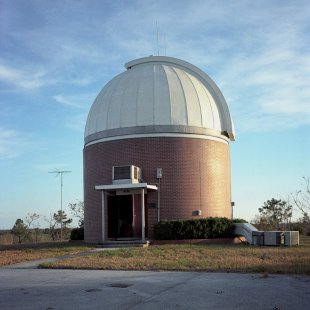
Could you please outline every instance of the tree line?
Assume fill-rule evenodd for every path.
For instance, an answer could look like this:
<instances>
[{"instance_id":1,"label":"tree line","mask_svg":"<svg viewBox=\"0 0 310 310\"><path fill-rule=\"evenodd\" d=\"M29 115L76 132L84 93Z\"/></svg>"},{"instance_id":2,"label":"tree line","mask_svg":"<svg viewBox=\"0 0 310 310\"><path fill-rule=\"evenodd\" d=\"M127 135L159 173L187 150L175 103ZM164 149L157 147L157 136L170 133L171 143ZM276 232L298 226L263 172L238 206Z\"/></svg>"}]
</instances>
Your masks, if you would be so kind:
<instances>
[{"instance_id":1,"label":"tree line","mask_svg":"<svg viewBox=\"0 0 310 310\"><path fill-rule=\"evenodd\" d=\"M261 230L298 230L306 235L310 235L310 177L302 177L303 182L301 188L293 193L290 194L287 200L273 198L263 203L263 206L258 209L259 213L253 221ZM298 217L292 222L293 212L296 212Z\"/></svg>"},{"instance_id":2,"label":"tree line","mask_svg":"<svg viewBox=\"0 0 310 310\"><path fill-rule=\"evenodd\" d=\"M47 235L49 239L53 241L58 240L65 239L69 239L71 231L70 225L73 221L73 219L68 217L64 210L58 210L58 211L50 215L50 217L43 217L44 221L48 224L48 228L44 229L40 229L37 224L38 221L42 216L36 213L28 213L24 219L18 218L10 232L14 235L17 240L18 244L27 241L38 242L38 239L42 239L43 235ZM77 219L79 228L83 228L84 224L84 201L79 201L75 203L70 203L68 206L73 217Z\"/></svg>"},{"instance_id":3,"label":"tree line","mask_svg":"<svg viewBox=\"0 0 310 310\"><path fill-rule=\"evenodd\" d=\"M290 194L287 200L273 198L264 202L262 206L258 209L259 213L252 222L262 230L298 230L302 233L310 235L310 177L302 177L303 182L300 189ZM26 241L31 236L32 242L38 242L39 235L43 233L49 236L50 240L69 239L71 231L70 225L73 221L63 210L59 210L55 213L51 214L49 218L43 217L48 224L48 228L41 230L35 224L42 217L36 213L28 213L24 220L20 218L16 220L11 232L17 239L19 243ZM77 201L79 202L69 204L68 206L73 217L78 220L79 229L78 233L83 232L84 222L84 201ZM292 222L293 212L297 212L298 218ZM62 231L63 236L60 235Z\"/></svg>"}]
</instances>

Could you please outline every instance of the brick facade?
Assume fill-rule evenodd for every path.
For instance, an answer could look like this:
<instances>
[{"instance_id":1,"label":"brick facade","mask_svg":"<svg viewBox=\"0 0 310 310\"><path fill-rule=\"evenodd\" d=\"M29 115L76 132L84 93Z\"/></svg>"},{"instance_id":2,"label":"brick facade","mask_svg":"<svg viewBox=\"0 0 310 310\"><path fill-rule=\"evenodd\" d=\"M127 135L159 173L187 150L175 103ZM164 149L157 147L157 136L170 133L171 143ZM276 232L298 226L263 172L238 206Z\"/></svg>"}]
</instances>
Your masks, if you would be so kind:
<instances>
[{"instance_id":1,"label":"brick facade","mask_svg":"<svg viewBox=\"0 0 310 310\"><path fill-rule=\"evenodd\" d=\"M151 185L157 183L156 174L156 168L162 168L163 173L160 189L160 209L161 219L173 220L180 219L190 219L202 217L219 216L231 217L230 160L230 144L212 140L178 137L151 137L147 138L137 138L108 141L86 146L84 150L84 182L85 216L85 241L94 242L101 242L101 218L101 193L94 190L95 185L112 184L112 166L134 165L142 168L142 179ZM147 233L150 238L153 234L153 226L157 221L157 208L146 208ZM157 203L157 192L149 191L146 197L148 205ZM201 210L201 216L193 215L194 210ZM139 199L139 195L135 195L135 200ZM106 210L106 220L108 215Z\"/></svg>"}]
</instances>

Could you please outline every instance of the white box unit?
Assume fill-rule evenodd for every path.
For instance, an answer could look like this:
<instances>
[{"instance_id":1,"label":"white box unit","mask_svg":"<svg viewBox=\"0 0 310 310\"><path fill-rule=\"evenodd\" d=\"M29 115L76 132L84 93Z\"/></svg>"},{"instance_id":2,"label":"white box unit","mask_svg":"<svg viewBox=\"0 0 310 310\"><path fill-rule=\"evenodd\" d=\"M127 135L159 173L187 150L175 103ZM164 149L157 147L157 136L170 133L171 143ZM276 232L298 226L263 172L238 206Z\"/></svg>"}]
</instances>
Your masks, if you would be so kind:
<instances>
[{"instance_id":1,"label":"white box unit","mask_svg":"<svg viewBox=\"0 0 310 310\"><path fill-rule=\"evenodd\" d=\"M285 243L285 237L284 232L278 231L268 231L264 232L264 245L276 246L277 245L284 245Z\"/></svg>"},{"instance_id":2,"label":"white box unit","mask_svg":"<svg viewBox=\"0 0 310 310\"><path fill-rule=\"evenodd\" d=\"M285 236L285 244L286 246L290 246L299 245L299 231L286 231L284 232Z\"/></svg>"},{"instance_id":3,"label":"white box unit","mask_svg":"<svg viewBox=\"0 0 310 310\"><path fill-rule=\"evenodd\" d=\"M129 183L127 184L139 183L141 179L141 169L138 167L131 165L127 165L129 166L113 166L112 171L112 180L113 184L124 184Z\"/></svg>"},{"instance_id":4,"label":"white box unit","mask_svg":"<svg viewBox=\"0 0 310 310\"><path fill-rule=\"evenodd\" d=\"M265 231L264 234L264 245L279 246L279 245L286 246L299 245L299 232L297 231Z\"/></svg>"}]
</instances>

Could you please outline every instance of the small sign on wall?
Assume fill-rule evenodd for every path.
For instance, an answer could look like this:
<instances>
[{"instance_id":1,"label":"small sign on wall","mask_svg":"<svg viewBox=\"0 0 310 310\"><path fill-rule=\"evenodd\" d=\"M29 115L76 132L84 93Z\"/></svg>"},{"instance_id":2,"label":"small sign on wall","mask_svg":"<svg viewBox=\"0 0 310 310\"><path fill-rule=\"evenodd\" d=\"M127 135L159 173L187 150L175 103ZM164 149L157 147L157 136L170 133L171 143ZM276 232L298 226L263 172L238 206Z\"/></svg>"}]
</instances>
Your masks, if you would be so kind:
<instances>
[{"instance_id":1,"label":"small sign on wall","mask_svg":"<svg viewBox=\"0 0 310 310\"><path fill-rule=\"evenodd\" d=\"M116 194L117 196L120 195L125 195L140 194L141 192L141 191L134 189L124 189L120 190L116 190Z\"/></svg>"}]
</instances>

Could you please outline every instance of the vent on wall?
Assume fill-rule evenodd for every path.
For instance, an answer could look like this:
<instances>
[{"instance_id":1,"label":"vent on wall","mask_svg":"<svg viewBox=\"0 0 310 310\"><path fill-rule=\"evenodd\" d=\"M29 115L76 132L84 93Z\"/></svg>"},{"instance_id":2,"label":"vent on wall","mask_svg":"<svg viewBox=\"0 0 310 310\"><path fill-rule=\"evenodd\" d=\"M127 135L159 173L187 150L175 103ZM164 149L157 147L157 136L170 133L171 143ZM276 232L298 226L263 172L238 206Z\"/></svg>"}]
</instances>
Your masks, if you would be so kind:
<instances>
[{"instance_id":1,"label":"vent on wall","mask_svg":"<svg viewBox=\"0 0 310 310\"><path fill-rule=\"evenodd\" d=\"M113 184L135 183L139 183L141 179L141 169L138 167L131 165L127 165L129 166L113 166L112 173L112 178Z\"/></svg>"}]
</instances>

